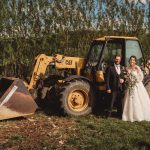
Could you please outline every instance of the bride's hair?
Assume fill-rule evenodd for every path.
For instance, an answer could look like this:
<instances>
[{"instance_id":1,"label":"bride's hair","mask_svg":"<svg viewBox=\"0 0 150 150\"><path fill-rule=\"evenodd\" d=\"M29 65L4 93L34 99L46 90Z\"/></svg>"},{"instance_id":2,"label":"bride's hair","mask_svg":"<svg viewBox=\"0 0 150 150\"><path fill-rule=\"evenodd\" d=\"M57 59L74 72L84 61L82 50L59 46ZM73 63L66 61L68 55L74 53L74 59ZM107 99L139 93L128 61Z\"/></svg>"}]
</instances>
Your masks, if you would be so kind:
<instances>
[{"instance_id":1,"label":"bride's hair","mask_svg":"<svg viewBox=\"0 0 150 150\"><path fill-rule=\"evenodd\" d=\"M136 63L137 63L137 59L136 56L132 55L131 57L130 55L129 61L129 63L131 59L134 58Z\"/></svg>"}]
</instances>

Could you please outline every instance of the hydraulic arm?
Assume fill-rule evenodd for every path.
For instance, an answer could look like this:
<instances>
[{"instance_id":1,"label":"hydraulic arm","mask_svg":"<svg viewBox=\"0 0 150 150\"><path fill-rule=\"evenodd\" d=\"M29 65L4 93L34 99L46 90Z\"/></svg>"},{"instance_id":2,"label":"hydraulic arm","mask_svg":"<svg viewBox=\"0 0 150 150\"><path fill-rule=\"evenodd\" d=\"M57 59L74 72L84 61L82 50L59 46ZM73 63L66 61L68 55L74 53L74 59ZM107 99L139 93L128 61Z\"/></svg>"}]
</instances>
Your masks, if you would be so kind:
<instances>
[{"instance_id":1,"label":"hydraulic arm","mask_svg":"<svg viewBox=\"0 0 150 150\"><path fill-rule=\"evenodd\" d=\"M48 65L54 66L55 68L60 69L66 69L64 68L74 69L76 70L76 74L79 75L81 70L84 66L86 60L84 58L76 57L70 57L57 54L54 56L48 56L44 54L42 54L38 55L35 59L36 60L35 63L34 69L32 75L29 85L27 86L29 90L32 89L34 89L36 85L37 80L42 76L44 76Z\"/></svg>"}]
</instances>

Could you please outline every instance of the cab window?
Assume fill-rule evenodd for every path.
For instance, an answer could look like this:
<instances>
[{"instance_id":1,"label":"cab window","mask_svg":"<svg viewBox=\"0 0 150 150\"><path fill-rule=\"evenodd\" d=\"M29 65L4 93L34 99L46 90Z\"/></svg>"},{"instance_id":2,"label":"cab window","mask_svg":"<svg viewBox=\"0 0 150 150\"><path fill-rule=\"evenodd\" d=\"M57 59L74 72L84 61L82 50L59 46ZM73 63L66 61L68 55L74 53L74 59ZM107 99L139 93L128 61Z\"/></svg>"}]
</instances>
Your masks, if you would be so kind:
<instances>
[{"instance_id":1,"label":"cab window","mask_svg":"<svg viewBox=\"0 0 150 150\"><path fill-rule=\"evenodd\" d=\"M113 64L115 56L118 55L122 56L122 52L123 46L121 41L109 40L111 41L108 41L105 47L104 52L102 58L102 60L101 67L104 72L106 71L106 69L108 66Z\"/></svg>"},{"instance_id":2,"label":"cab window","mask_svg":"<svg viewBox=\"0 0 150 150\"><path fill-rule=\"evenodd\" d=\"M109 64L113 63L114 58L117 54L118 55L122 56L122 43L120 42L109 41L106 46L104 50L103 58L102 58L104 62L105 60L105 63Z\"/></svg>"},{"instance_id":3,"label":"cab window","mask_svg":"<svg viewBox=\"0 0 150 150\"><path fill-rule=\"evenodd\" d=\"M101 44L103 43L96 43L98 44L93 44L92 49L91 47L91 52L89 58L89 60L88 61L91 66L96 66L99 60L100 54L102 50L103 45Z\"/></svg>"},{"instance_id":4,"label":"cab window","mask_svg":"<svg viewBox=\"0 0 150 150\"><path fill-rule=\"evenodd\" d=\"M129 58L133 55L137 57L137 65L141 66L142 64L142 60L143 56L142 55L141 48L138 41L132 40L126 40L126 58L125 63L127 67L129 64Z\"/></svg>"}]
</instances>

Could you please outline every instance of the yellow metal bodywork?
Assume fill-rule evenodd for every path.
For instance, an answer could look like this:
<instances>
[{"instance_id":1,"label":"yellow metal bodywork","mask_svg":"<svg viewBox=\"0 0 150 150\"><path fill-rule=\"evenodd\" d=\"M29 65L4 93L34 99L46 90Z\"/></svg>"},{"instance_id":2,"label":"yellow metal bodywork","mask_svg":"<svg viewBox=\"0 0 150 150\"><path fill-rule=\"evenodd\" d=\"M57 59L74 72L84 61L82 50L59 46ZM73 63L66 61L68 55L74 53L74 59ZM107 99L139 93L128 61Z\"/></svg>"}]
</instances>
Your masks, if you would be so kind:
<instances>
[{"instance_id":1,"label":"yellow metal bodywork","mask_svg":"<svg viewBox=\"0 0 150 150\"><path fill-rule=\"evenodd\" d=\"M137 40L139 39L135 37L131 37L121 36L106 36L98 38L97 38L94 40L101 41L105 41L112 38L115 39L128 39L133 40Z\"/></svg>"},{"instance_id":2,"label":"yellow metal bodywork","mask_svg":"<svg viewBox=\"0 0 150 150\"><path fill-rule=\"evenodd\" d=\"M96 82L101 83L103 84L101 85L100 85L97 87L99 91L100 90L101 91L106 90L106 86L104 78L104 74L102 70L98 71L96 73Z\"/></svg>"},{"instance_id":3,"label":"yellow metal bodywork","mask_svg":"<svg viewBox=\"0 0 150 150\"><path fill-rule=\"evenodd\" d=\"M104 82L104 76L103 71L99 70L101 71L97 71L96 74L96 81L100 82Z\"/></svg>"},{"instance_id":4,"label":"yellow metal bodywork","mask_svg":"<svg viewBox=\"0 0 150 150\"><path fill-rule=\"evenodd\" d=\"M38 79L42 78L42 76L44 76L48 65L52 64L52 62L56 69L67 69L65 68L71 69L75 69L76 71L76 75L80 75L80 72L82 68L83 70L86 60L87 59L76 57L71 57L65 56L58 54L54 56L47 56L44 54L39 54L35 59L35 64L31 79L29 84L28 85L25 81L24 83L28 89L28 90L35 89ZM97 71L96 74L96 81L99 82L104 82L104 78L103 71ZM87 74L86 72L85 76L91 80L92 82L93 80L93 74ZM98 89L101 90L105 90L105 85L101 86L98 86Z\"/></svg>"},{"instance_id":5,"label":"yellow metal bodywork","mask_svg":"<svg viewBox=\"0 0 150 150\"><path fill-rule=\"evenodd\" d=\"M61 69L75 69L76 71L76 75L80 75L80 72L81 70L84 66L86 60L84 58L74 57L62 56L64 55L57 54L54 56L48 56L44 54L42 54L38 55L35 59L35 64L31 79L29 85L26 84L28 89L31 90L29 89L34 89L36 85L38 79L45 75L46 70L48 65L52 65L56 67L54 68Z\"/></svg>"}]
</instances>

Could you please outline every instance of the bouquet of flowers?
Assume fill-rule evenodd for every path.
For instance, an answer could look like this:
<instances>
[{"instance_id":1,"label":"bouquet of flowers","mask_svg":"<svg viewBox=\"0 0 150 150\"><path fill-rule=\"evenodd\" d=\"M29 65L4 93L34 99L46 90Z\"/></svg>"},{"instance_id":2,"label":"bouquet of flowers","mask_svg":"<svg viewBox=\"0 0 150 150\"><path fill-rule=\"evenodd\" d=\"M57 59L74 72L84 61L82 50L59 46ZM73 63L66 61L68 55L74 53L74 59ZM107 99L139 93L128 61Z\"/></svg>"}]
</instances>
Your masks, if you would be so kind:
<instances>
[{"instance_id":1,"label":"bouquet of flowers","mask_svg":"<svg viewBox=\"0 0 150 150\"><path fill-rule=\"evenodd\" d=\"M138 82L137 78L133 72L131 71L127 76L125 83L126 87L126 89L130 90L129 91L129 94L132 95L133 94L133 90L136 85L137 81Z\"/></svg>"}]
</instances>

